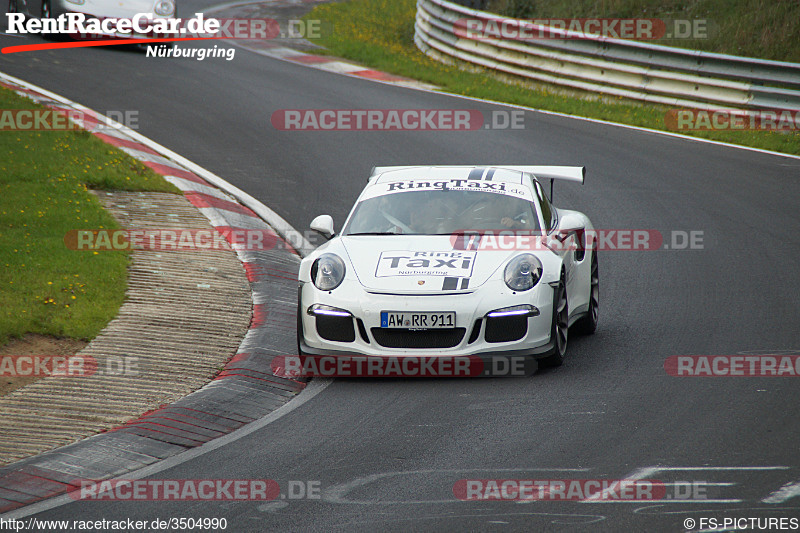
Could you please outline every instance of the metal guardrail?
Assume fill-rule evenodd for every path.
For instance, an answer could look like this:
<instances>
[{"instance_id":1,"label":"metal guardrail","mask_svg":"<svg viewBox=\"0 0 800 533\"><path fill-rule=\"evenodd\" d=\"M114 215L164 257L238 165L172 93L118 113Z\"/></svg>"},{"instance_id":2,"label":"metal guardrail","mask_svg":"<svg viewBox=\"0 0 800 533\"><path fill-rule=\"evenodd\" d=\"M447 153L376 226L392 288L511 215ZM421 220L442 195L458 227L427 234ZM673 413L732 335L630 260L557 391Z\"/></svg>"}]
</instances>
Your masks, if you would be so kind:
<instances>
[{"instance_id":1,"label":"metal guardrail","mask_svg":"<svg viewBox=\"0 0 800 533\"><path fill-rule=\"evenodd\" d=\"M800 111L800 64L709 53L601 36L591 36L567 30L545 27L472 9L443 0L418 0L415 28L415 43L423 52L441 61L451 62L455 59L536 81L592 92L668 105L704 109L763 109ZM504 39L487 31L475 36L467 21L478 21L484 29L491 23L516 30L541 32L547 38L531 39Z\"/></svg>"}]
</instances>

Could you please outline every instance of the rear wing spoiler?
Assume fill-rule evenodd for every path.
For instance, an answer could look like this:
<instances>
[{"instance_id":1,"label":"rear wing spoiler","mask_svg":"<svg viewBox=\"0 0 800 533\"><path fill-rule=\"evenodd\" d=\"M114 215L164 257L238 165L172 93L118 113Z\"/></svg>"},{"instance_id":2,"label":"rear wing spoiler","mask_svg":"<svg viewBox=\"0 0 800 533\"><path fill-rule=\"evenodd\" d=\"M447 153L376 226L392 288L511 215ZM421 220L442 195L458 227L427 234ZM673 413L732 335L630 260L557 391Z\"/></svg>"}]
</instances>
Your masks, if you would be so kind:
<instances>
[{"instance_id":1,"label":"rear wing spoiler","mask_svg":"<svg viewBox=\"0 0 800 533\"><path fill-rule=\"evenodd\" d=\"M501 166L507 168L523 172L532 174L540 179L561 180L583 184L585 179L586 169L584 166Z\"/></svg>"},{"instance_id":2,"label":"rear wing spoiler","mask_svg":"<svg viewBox=\"0 0 800 533\"><path fill-rule=\"evenodd\" d=\"M477 166L483 167L502 168L532 174L539 179L550 179L550 201L552 201L554 180L560 180L583 184L585 178L586 168L583 166L548 166L526 165L504 165L429 165L444 168L473 168ZM370 179L378 174L389 171L413 168L422 168L427 166L418 165L414 166L380 166L373 167L370 177Z\"/></svg>"},{"instance_id":3,"label":"rear wing spoiler","mask_svg":"<svg viewBox=\"0 0 800 533\"><path fill-rule=\"evenodd\" d=\"M540 179L563 180L584 184L586 170L584 166L547 166L525 165L416 165L414 166L379 166L373 167L370 177L389 171L413 168L422 168L430 166L435 166L443 168L473 168L477 166L483 167L500 168L519 171L532 174Z\"/></svg>"},{"instance_id":4,"label":"rear wing spoiler","mask_svg":"<svg viewBox=\"0 0 800 533\"><path fill-rule=\"evenodd\" d=\"M509 168L523 172L532 174L539 179L550 179L550 202L553 203L553 185L555 180L562 180L584 184L586 169L582 166L515 166L503 168Z\"/></svg>"}]
</instances>

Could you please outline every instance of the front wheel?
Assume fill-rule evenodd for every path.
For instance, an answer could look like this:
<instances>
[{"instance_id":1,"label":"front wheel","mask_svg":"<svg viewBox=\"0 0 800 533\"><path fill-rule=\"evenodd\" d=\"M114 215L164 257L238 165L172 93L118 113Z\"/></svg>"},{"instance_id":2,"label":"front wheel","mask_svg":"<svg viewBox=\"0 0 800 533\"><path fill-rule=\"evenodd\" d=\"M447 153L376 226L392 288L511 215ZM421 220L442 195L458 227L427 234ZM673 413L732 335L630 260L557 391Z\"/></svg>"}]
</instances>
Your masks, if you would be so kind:
<instances>
[{"instance_id":1,"label":"front wheel","mask_svg":"<svg viewBox=\"0 0 800 533\"><path fill-rule=\"evenodd\" d=\"M592 255L590 286L590 297L589 308L586 316L581 319L575 324L577 331L583 334L592 334L596 331L598 323L599 307L599 272L597 255L596 251Z\"/></svg>"},{"instance_id":2,"label":"front wheel","mask_svg":"<svg viewBox=\"0 0 800 533\"><path fill-rule=\"evenodd\" d=\"M567 347L569 328L569 316L567 296L564 273L561 278L557 287L554 299L554 312L551 330L551 339L554 343L553 347L546 357L539 359L538 363L540 367L553 367L562 366Z\"/></svg>"},{"instance_id":3,"label":"front wheel","mask_svg":"<svg viewBox=\"0 0 800 533\"><path fill-rule=\"evenodd\" d=\"M51 0L43 0L41 7L41 19L47 19L52 18L52 9ZM43 39L54 41L64 40L64 38L61 34L57 33L41 33L40 36Z\"/></svg>"}]
</instances>

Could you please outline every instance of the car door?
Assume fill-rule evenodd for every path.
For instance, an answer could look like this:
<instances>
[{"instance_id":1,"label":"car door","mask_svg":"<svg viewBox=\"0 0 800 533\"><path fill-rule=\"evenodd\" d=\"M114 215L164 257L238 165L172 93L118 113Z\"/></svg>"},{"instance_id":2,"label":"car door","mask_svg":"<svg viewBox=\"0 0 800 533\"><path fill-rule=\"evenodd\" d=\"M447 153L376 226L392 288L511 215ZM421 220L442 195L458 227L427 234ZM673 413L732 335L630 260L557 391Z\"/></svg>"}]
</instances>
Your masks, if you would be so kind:
<instances>
[{"instance_id":1,"label":"car door","mask_svg":"<svg viewBox=\"0 0 800 533\"><path fill-rule=\"evenodd\" d=\"M551 205L539 182L535 181L535 190L542 215L544 226L548 235L557 240L557 252L561 257L564 268L568 303L571 315L578 306L585 305L586 297L580 290L579 276L575 276L582 255L579 251L579 239L575 232L565 235L557 233L558 210Z\"/></svg>"}]
</instances>

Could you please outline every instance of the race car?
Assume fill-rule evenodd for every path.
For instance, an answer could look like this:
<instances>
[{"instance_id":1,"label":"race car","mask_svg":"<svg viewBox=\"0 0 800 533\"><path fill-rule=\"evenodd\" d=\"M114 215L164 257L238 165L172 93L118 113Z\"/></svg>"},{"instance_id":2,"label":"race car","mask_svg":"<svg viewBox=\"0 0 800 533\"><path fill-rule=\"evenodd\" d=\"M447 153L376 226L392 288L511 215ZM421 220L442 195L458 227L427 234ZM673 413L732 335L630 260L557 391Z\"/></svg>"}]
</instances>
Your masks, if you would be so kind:
<instances>
[{"instance_id":1,"label":"race car","mask_svg":"<svg viewBox=\"0 0 800 533\"><path fill-rule=\"evenodd\" d=\"M339 233L335 234L332 216L320 215L311 222L311 228L330 239L302 260L299 272L298 351L303 356L426 356L519 355L537 359L539 366L559 366L564 361L570 326L589 334L597 329L599 304L598 257L590 241L594 229L588 217L580 212L557 208L551 205L553 180L584 182L585 167L499 165L495 166L434 166L376 167ZM550 199L540 180L550 179Z\"/></svg>"}]
</instances>

